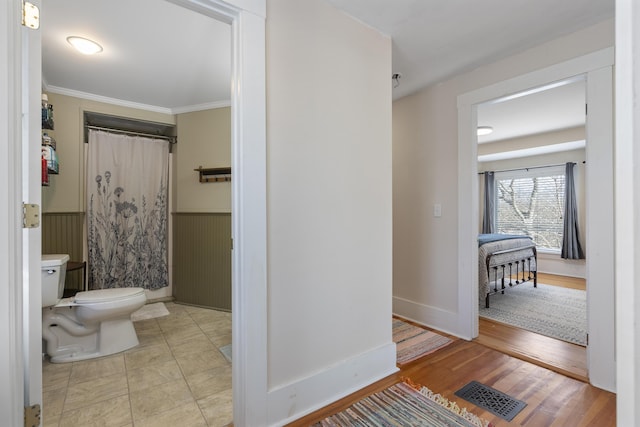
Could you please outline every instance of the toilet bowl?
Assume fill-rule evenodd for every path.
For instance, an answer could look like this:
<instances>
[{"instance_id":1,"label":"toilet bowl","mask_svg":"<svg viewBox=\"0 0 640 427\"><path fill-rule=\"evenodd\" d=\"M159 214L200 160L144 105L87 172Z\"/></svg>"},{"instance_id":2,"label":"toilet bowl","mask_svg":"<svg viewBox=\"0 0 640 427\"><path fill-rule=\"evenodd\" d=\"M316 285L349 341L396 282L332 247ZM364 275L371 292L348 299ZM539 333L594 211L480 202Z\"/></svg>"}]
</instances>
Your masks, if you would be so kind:
<instances>
[{"instance_id":1,"label":"toilet bowl","mask_svg":"<svg viewBox=\"0 0 640 427\"><path fill-rule=\"evenodd\" d=\"M66 272L66 264L69 259L68 255L42 255L42 289L43 321L42 326L43 338L46 342L45 350L53 363L71 362L105 356L123 351L136 346L139 342L130 315L146 303L144 288L116 288L79 292L73 297L62 299Z\"/></svg>"}]
</instances>

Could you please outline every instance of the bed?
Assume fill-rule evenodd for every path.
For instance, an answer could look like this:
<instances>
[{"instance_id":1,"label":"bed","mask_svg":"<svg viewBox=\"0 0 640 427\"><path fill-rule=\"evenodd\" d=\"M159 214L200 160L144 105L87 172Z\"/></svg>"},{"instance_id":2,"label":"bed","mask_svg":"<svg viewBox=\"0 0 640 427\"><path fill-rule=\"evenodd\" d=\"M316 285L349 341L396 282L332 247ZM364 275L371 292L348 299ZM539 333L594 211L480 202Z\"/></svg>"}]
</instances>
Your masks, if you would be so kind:
<instances>
[{"instance_id":1,"label":"bed","mask_svg":"<svg viewBox=\"0 0 640 427\"><path fill-rule=\"evenodd\" d=\"M533 286L537 288L537 252L535 244L530 238L526 236L503 234L480 234L478 238L479 248L479 294L480 304L484 299L485 307L489 308L490 296L499 293L503 293L510 288L533 280Z\"/></svg>"}]
</instances>

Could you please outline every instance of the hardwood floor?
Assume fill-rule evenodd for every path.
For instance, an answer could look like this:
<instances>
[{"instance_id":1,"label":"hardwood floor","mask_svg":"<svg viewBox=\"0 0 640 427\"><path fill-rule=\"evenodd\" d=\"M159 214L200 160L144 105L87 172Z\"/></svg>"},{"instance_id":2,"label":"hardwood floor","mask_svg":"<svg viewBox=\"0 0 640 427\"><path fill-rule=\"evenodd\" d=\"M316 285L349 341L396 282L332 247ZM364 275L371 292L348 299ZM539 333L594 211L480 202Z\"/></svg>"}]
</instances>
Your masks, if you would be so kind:
<instances>
[{"instance_id":1,"label":"hardwood floor","mask_svg":"<svg viewBox=\"0 0 640 427\"><path fill-rule=\"evenodd\" d=\"M583 347L535 334L519 329L480 319L480 337L472 342L456 339L454 343L432 354L401 367L399 372L290 424L293 427L307 426L344 409L363 397L381 390L406 377L427 387L499 427L511 425L532 426L595 426L616 426L616 395L596 388L587 383L586 351ZM453 394L473 379L526 402L528 406L510 423L457 397ZM540 274L538 282L585 290L585 280Z\"/></svg>"},{"instance_id":2,"label":"hardwood floor","mask_svg":"<svg viewBox=\"0 0 640 427\"><path fill-rule=\"evenodd\" d=\"M479 322L479 337L474 340L478 343L515 357L537 364L576 379L588 382L588 376L586 348L581 346L554 339L507 325L481 318ZM586 289L585 279L538 273L538 283L550 284L575 289Z\"/></svg>"},{"instance_id":3,"label":"hardwood floor","mask_svg":"<svg viewBox=\"0 0 640 427\"><path fill-rule=\"evenodd\" d=\"M540 283L549 284L562 287L575 289L586 290L586 283L585 279L573 277L564 276L542 273L538 273L538 282Z\"/></svg>"},{"instance_id":4,"label":"hardwood floor","mask_svg":"<svg viewBox=\"0 0 640 427\"><path fill-rule=\"evenodd\" d=\"M399 372L288 425L294 427L308 426L332 414L345 409L359 399L383 389L407 377L452 401L499 427L513 425L536 427L543 426L596 426L600 427L615 426L615 414L616 400L614 394L596 388L588 384L512 357L474 342L457 339L454 343L434 353L402 367ZM510 423L455 396L454 392L473 380L478 381L526 402L527 406Z\"/></svg>"}]
</instances>

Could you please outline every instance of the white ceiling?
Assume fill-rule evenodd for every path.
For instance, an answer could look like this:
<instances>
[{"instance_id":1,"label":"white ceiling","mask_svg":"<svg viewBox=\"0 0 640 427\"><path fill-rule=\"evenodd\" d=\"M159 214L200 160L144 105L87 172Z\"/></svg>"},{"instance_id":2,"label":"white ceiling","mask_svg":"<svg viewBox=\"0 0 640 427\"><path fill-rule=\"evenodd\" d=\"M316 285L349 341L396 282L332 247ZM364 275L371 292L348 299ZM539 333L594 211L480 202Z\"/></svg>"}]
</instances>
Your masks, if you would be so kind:
<instances>
[{"instance_id":1,"label":"white ceiling","mask_svg":"<svg viewBox=\"0 0 640 427\"><path fill-rule=\"evenodd\" d=\"M230 94L230 26L162 0L47 0L42 4L43 74L45 90L108 101L171 113L228 105ZM426 86L576 30L613 17L615 0L326 0L350 15L392 37L393 41L393 72L402 74L399 86L392 91L395 100ZM102 53L89 57L75 53L65 41L68 35L85 36L98 42L105 48ZM559 103L546 103L549 116L564 116L565 108L550 113L550 106ZM495 139L503 126L492 118L490 125L496 128ZM541 127L544 119L541 115L538 122Z\"/></svg>"},{"instance_id":2,"label":"white ceiling","mask_svg":"<svg viewBox=\"0 0 640 427\"><path fill-rule=\"evenodd\" d=\"M501 102L479 105L477 114L479 126L491 126L494 130L492 134L478 137L478 143L484 143L511 139L529 135L577 127L585 125L586 115L585 107L586 101L586 89L584 79L571 82L531 93Z\"/></svg>"},{"instance_id":3,"label":"white ceiling","mask_svg":"<svg viewBox=\"0 0 640 427\"><path fill-rule=\"evenodd\" d=\"M48 0L43 2L41 15L42 41L42 68L45 90L79 96L104 97L115 102L163 112L176 112L229 104L231 75L230 26L163 0ZM73 50L65 39L72 34L94 40L103 46L103 53L85 57Z\"/></svg>"},{"instance_id":4,"label":"white ceiling","mask_svg":"<svg viewBox=\"0 0 640 427\"><path fill-rule=\"evenodd\" d=\"M393 73L401 73L400 86L394 89L394 98L401 97L451 76L477 67L599 22L614 16L614 0L376 0L327 0L342 10L386 34L390 35L393 41Z\"/></svg>"}]
</instances>

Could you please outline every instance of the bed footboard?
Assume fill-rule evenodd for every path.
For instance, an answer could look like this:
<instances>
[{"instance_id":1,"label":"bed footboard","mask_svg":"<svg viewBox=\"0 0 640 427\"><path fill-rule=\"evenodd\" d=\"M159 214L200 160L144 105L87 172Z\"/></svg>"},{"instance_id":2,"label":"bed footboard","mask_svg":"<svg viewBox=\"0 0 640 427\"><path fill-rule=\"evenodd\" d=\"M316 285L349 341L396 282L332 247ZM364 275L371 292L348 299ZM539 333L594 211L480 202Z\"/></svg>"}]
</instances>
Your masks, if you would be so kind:
<instances>
[{"instance_id":1,"label":"bed footboard","mask_svg":"<svg viewBox=\"0 0 640 427\"><path fill-rule=\"evenodd\" d=\"M490 305L490 296L500 292L504 294L505 290L532 280L534 287L537 287L537 252L535 244L527 246L498 251L488 254L486 258L486 263L489 287L485 300L485 305L488 309ZM530 254L524 255L520 252L530 250ZM509 257L509 254L514 254L514 257ZM534 262L534 268L532 268L532 259ZM508 278L508 283L504 283L506 278ZM498 280L500 280L500 286L498 286Z\"/></svg>"}]
</instances>

